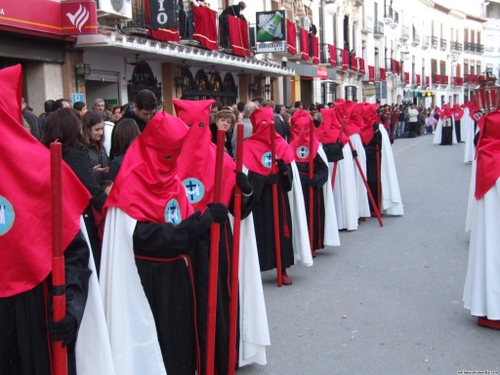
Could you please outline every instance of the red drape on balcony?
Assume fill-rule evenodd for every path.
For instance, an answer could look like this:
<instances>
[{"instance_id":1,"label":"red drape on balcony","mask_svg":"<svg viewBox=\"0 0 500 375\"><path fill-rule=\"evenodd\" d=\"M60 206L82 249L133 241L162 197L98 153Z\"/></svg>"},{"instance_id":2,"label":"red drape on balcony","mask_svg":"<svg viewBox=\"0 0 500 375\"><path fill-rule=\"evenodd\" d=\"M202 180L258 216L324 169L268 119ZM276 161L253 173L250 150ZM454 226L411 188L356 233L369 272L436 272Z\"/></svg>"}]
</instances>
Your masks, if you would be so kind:
<instances>
[{"instance_id":1,"label":"red drape on balcony","mask_svg":"<svg viewBox=\"0 0 500 375\"><path fill-rule=\"evenodd\" d=\"M399 75L400 75L402 71L401 66L401 62L397 61L396 60L396 65L397 71L395 72Z\"/></svg>"},{"instance_id":2,"label":"red drape on balcony","mask_svg":"<svg viewBox=\"0 0 500 375\"><path fill-rule=\"evenodd\" d=\"M462 86L463 86L464 82L464 78L463 77L459 77L459 85Z\"/></svg>"},{"instance_id":3,"label":"red drape on balcony","mask_svg":"<svg viewBox=\"0 0 500 375\"><path fill-rule=\"evenodd\" d=\"M336 66L337 64L337 55L336 48L334 45L328 44L329 57L329 61L332 66Z\"/></svg>"},{"instance_id":4,"label":"red drape on balcony","mask_svg":"<svg viewBox=\"0 0 500 375\"><path fill-rule=\"evenodd\" d=\"M420 74L416 74L416 84L417 86L421 86L421 76Z\"/></svg>"},{"instance_id":5,"label":"red drape on balcony","mask_svg":"<svg viewBox=\"0 0 500 375\"><path fill-rule=\"evenodd\" d=\"M311 35L312 45L312 59L314 64L319 64L320 60L319 59L319 40L317 36Z\"/></svg>"},{"instance_id":6,"label":"red drape on balcony","mask_svg":"<svg viewBox=\"0 0 500 375\"><path fill-rule=\"evenodd\" d=\"M358 70L358 58L354 56L351 57L352 61L352 70L357 72Z\"/></svg>"},{"instance_id":7,"label":"red drape on balcony","mask_svg":"<svg viewBox=\"0 0 500 375\"><path fill-rule=\"evenodd\" d=\"M230 44L233 54L244 57L250 56L250 48L248 32L248 22L238 17L228 15L229 29L229 36Z\"/></svg>"},{"instance_id":8,"label":"red drape on balcony","mask_svg":"<svg viewBox=\"0 0 500 375\"><path fill-rule=\"evenodd\" d=\"M296 27L295 23L291 21L287 18L286 20L287 34L287 46L288 52L294 55L298 54L297 53L297 42Z\"/></svg>"},{"instance_id":9,"label":"red drape on balcony","mask_svg":"<svg viewBox=\"0 0 500 375\"><path fill-rule=\"evenodd\" d=\"M148 29L148 36L154 39L169 42L176 42L180 41L180 36L177 28L163 28L155 30ZM145 22L149 27L150 19L150 11L149 0L145 0Z\"/></svg>"},{"instance_id":10,"label":"red drape on balcony","mask_svg":"<svg viewBox=\"0 0 500 375\"><path fill-rule=\"evenodd\" d=\"M458 78L460 77L453 77L453 84L454 86L458 86L459 84L459 80Z\"/></svg>"},{"instance_id":11,"label":"red drape on balcony","mask_svg":"<svg viewBox=\"0 0 500 375\"><path fill-rule=\"evenodd\" d=\"M441 82L441 78L439 74L435 74L434 76L436 85L437 84L440 84Z\"/></svg>"},{"instance_id":12,"label":"red drape on balcony","mask_svg":"<svg viewBox=\"0 0 500 375\"><path fill-rule=\"evenodd\" d=\"M448 85L449 83L449 77L448 75L444 75L444 84Z\"/></svg>"},{"instance_id":13,"label":"red drape on balcony","mask_svg":"<svg viewBox=\"0 0 500 375\"><path fill-rule=\"evenodd\" d=\"M392 59L391 60L391 73L395 74L397 73L397 69L396 60Z\"/></svg>"},{"instance_id":14,"label":"red drape on balcony","mask_svg":"<svg viewBox=\"0 0 500 375\"><path fill-rule=\"evenodd\" d=\"M193 37L197 41L202 45L210 50L218 50L219 48L217 42L218 38L217 23L216 12L207 7L202 6L198 7L193 7L193 14L195 27ZM228 16L229 28L231 28L231 23Z\"/></svg>"},{"instance_id":15,"label":"red drape on balcony","mask_svg":"<svg viewBox=\"0 0 500 375\"><path fill-rule=\"evenodd\" d=\"M430 85L430 78L429 76L425 76L425 81L426 87L429 87Z\"/></svg>"},{"instance_id":16,"label":"red drape on balcony","mask_svg":"<svg viewBox=\"0 0 500 375\"><path fill-rule=\"evenodd\" d=\"M309 49L309 36L308 31L303 28L300 29L301 49L301 58L306 61L310 60Z\"/></svg>"},{"instance_id":17,"label":"red drape on balcony","mask_svg":"<svg viewBox=\"0 0 500 375\"><path fill-rule=\"evenodd\" d=\"M409 72L404 72L404 76L405 84L408 84L406 85L410 84Z\"/></svg>"},{"instance_id":18,"label":"red drape on balcony","mask_svg":"<svg viewBox=\"0 0 500 375\"><path fill-rule=\"evenodd\" d=\"M373 66L368 66L369 76L369 81L370 83L374 83L375 81L375 67Z\"/></svg>"},{"instance_id":19,"label":"red drape on balcony","mask_svg":"<svg viewBox=\"0 0 500 375\"><path fill-rule=\"evenodd\" d=\"M364 75L365 73L366 75L365 64L365 60L362 58L360 58L359 61L359 66L360 64L359 68L360 73Z\"/></svg>"},{"instance_id":20,"label":"red drape on balcony","mask_svg":"<svg viewBox=\"0 0 500 375\"><path fill-rule=\"evenodd\" d=\"M385 82L386 80L386 69L384 68L380 68L380 81Z\"/></svg>"},{"instance_id":21,"label":"red drape on balcony","mask_svg":"<svg viewBox=\"0 0 500 375\"><path fill-rule=\"evenodd\" d=\"M343 49L342 52L342 68L343 70L347 70L349 66L349 55L347 50Z\"/></svg>"}]
</instances>

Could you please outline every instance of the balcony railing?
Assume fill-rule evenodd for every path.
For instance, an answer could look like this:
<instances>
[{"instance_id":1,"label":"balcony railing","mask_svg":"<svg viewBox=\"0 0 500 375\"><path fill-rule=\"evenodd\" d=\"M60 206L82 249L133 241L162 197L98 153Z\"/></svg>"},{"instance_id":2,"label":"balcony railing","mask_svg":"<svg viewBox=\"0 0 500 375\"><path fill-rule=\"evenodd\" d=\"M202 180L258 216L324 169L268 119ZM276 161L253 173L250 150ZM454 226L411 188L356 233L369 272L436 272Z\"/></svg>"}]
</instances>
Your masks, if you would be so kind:
<instances>
[{"instance_id":1,"label":"balcony railing","mask_svg":"<svg viewBox=\"0 0 500 375\"><path fill-rule=\"evenodd\" d=\"M404 25L403 24L401 31L400 41L401 40L405 41L409 40L410 33L409 32L409 27Z\"/></svg>"},{"instance_id":2,"label":"balcony railing","mask_svg":"<svg viewBox=\"0 0 500 375\"><path fill-rule=\"evenodd\" d=\"M474 44L469 42L465 42L464 45L464 51L467 52L472 52L473 50Z\"/></svg>"},{"instance_id":3,"label":"balcony railing","mask_svg":"<svg viewBox=\"0 0 500 375\"><path fill-rule=\"evenodd\" d=\"M425 49L429 48L430 44L430 37L428 36L423 36L422 47L424 49Z\"/></svg>"},{"instance_id":4,"label":"balcony railing","mask_svg":"<svg viewBox=\"0 0 500 375\"><path fill-rule=\"evenodd\" d=\"M362 31L366 33L370 33L374 31L374 21L373 17L366 15L364 19Z\"/></svg>"},{"instance_id":5,"label":"balcony railing","mask_svg":"<svg viewBox=\"0 0 500 375\"><path fill-rule=\"evenodd\" d=\"M442 50L446 50L447 48L447 39L441 38L440 43L440 49Z\"/></svg>"},{"instance_id":6,"label":"balcony railing","mask_svg":"<svg viewBox=\"0 0 500 375\"><path fill-rule=\"evenodd\" d=\"M392 6L390 6L386 5L384 9L384 22L385 24L389 24L393 22L394 20L393 14L393 10Z\"/></svg>"},{"instance_id":7,"label":"balcony railing","mask_svg":"<svg viewBox=\"0 0 500 375\"><path fill-rule=\"evenodd\" d=\"M438 48L439 42L439 38L436 36L432 36L432 48Z\"/></svg>"},{"instance_id":8,"label":"balcony railing","mask_svg":"<svg viewBox=\"0 0 500 375\"><path fill-rule=\"evenodd\" d=\"M380 37L384 36L384 23L380 21L376 22L375 21L374 32L374 37Z\"/></svg>"},{"instance_id":9,"label":"balcony railing","mask_svg":"<svg viewBox=\"0 0 500 375\"><path fill-rule=\"evenodd\" d=\"M419 34L415 31L413 36L412 45L416 46L420 44L421 40L421 38Z\"/></svg>"}]
</instances>

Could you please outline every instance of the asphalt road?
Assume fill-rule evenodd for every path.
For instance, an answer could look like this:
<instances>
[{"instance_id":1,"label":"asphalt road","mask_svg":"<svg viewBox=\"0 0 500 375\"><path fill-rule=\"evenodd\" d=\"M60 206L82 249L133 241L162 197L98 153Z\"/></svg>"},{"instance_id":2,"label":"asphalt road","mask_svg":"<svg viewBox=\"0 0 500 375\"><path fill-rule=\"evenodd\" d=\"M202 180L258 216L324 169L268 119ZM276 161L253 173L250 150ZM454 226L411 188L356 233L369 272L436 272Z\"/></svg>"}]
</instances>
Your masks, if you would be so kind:
<instances>
[{"instance_id":1,"label":"asphalt road","mask_svg":"<svg viewBox=\"0 0 500 375\"><path fill-rule=\"evenodd\" d=\"M267 350L268 364L248 366L237 371L237 375L258 374L289 375L372 374L458 374L462 371L500 371L500 332L477 326L476 321L463 306L462 298L468 259L469 233L464 232L471 166L463 164L464 144L449 146L433 146L431 135L417 138L396 140L393 147L405 213L403 217L383 217L383 228L374 217L360 224L358 231L340 233L341 246L319 252L313 267L293 266L289 272L294 285L276 288L274 271L262 273L272 345Z\"/></svg>"}]
</instances>

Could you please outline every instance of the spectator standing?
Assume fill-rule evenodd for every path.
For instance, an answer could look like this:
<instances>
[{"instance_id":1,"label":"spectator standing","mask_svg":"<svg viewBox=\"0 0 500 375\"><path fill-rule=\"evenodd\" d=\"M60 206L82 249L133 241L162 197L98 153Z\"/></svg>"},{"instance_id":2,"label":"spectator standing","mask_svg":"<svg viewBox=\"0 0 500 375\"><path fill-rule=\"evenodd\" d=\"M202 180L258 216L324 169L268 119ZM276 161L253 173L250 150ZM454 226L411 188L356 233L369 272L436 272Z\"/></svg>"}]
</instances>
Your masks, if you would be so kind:
<instances>
[{"instance_id":1,"label":"spectator standing","mask_svg":"<svg viewBox=\"0 0 500 375\"><path fill-rule=\"evenodd\" d=\"M415 137L417 135L418 117L418 110L416 109L414 104L413 103L409 109L408 108L409 122L409 132L414 134Z\"/></svg>"},{"instance_id":2,"label":"spectator standing","mask_svg":"<svg viewBox=\"0 0 500 375\"><path fill-rule=\"evenodd\" d=\"M107 179L107 174L109 170L109 161L106 150L103 143L104 141L104 121L100 113L93 111L88 111L83 118L83 134L86 144L90 162L90 165L96 178L99 183Z\"/></svg>"},{"instance_id":3,"label":"spectator standing","mask_svg":"<svg viewBox=\"0 0 500 375\"><path fill-rule=\"evenodd\" d=\"M22 116L26 122L27 122L30 127L30 131L33 136L38 140L40 140L41 136L40 128L39 126L39 122L37 116L27 109L27 104L24 98L22 98Z\"/></svg>"}]
</instances>

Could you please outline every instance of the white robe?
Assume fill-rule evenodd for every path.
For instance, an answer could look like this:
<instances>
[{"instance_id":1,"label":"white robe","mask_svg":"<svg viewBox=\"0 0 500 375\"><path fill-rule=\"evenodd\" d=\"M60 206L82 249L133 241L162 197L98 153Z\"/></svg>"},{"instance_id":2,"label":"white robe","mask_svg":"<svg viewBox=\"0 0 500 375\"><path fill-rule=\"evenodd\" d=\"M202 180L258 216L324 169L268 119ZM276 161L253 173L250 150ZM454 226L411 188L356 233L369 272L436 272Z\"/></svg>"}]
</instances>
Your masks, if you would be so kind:
<instances>
[{"instance_id":1,"label":"white robe","mask_svg":"<svg viewBox=\"0 0 500 375\"><path fill-rule=\"evenodd\" d=\"M438 145L440 145L442 140L442 130L443 126L442 124L442 120L441 117L438 121L433 140L433 144ZM458 142L457 141L455 129L455 123L453 117L451 117L452 127L452 144L457 144Z\"/></svg>"},{"instance_id":2,"label":"white robe","mask_svg":"<svg viewBox=\"0 0 500 375\"><path fill-rule=\"evenodd\" d=\"M96 268L92 252L90 250L89 267L92 271L89 283L89 292L75 347L76 365L78 375L94 375L99 374L114 375L115 373L111 352L108 331L105 319L103 304L97 276ZM81 228L87 243L90 243L83 218L81 216L80 221Z\"/></svg>"},{"instance_id":3,"label":"white robe","mask_svg":"<svg viewBox=\"0 0 500 375\"><path fill-rule=\"evenodd\" d=\"M475 133L474 128L474 120L470 116L470 112L468 108L464 108L464 114L461 120L461 124L462 134L465 136L460 139L465 142L464 159L464 163L471 163L474 158L475 149L474 142Z\"/></svg>"},{"instance_id":4,"label":"white robe","mask_svg":"<svg viewBox=\"0 0 500 375\"><path fill-rule=\"evenodd\" d=\"M381 179L382 201L382 214L397 216L402 216L404 212L395 163L389 136L384 126L380 126L379 129L382 135L382 145L381 168Z\"/></svg>"},{"instance_id":5,"label":"white robe","mask_svg":"<svg viewBox=\"0 0 500 375\"><path fill-rule=\"evenodd\" d=\"M500 320L500 286L499 282L500 272L500 232L498 228L500 220L500 178L487 193L479 200L474 199L471 215L471 234L468 267L463 299L465 308L470 310L472 316L485 317L491 320Z\"/></svg>"},{"instance_id":6,"label":"white robe","mask_svg":"<svg viewBox=\"0 0 500 375\"><path fill-rule=\"evenodd\" d=\"M323 242L324 246L340 246L340 239L338 229L336 210L331 187L331 173L329 170L328 174L328 178L327 182L323 185L322 189L323 195L323 199L325 207L324 235ZM322 159L325 164L328 165L327 157L321 145L318 149L318 153Z\"/></svg>"},{"instance_id":7,"label":"white robe","mask_svg":"<svg viewBox=\"0 0 500 375\"><path fill-rule=\"evenodd\" d=\"M358 217L370 217L371 215L369 204L369 200L367 190L362 177L359 169L356 162L353 157L355 172L356 189L358 204ZM358 156L357 158L361 167L362 172L366 181L366 155L365 150L363 146L361 138L359 134L352 134L350 137L353 146L356 151Z\"/></svg>"},{"instance_id":8,"label":"white robe","mask_svg":"<svg viewBox=\"0 0 500 375\"><path fill-rule=\"evenodd\" d=\"M336 209L338 229L346 229L350 231L358 229L358 202L356 198L355 181L354 161L353 160L349 144L345 144L342 150L344 158L337 162L337 167L333 192L334 202ZM329 173L333 176L334 162L329 162Z\"/></svg>"}]
</instances>

